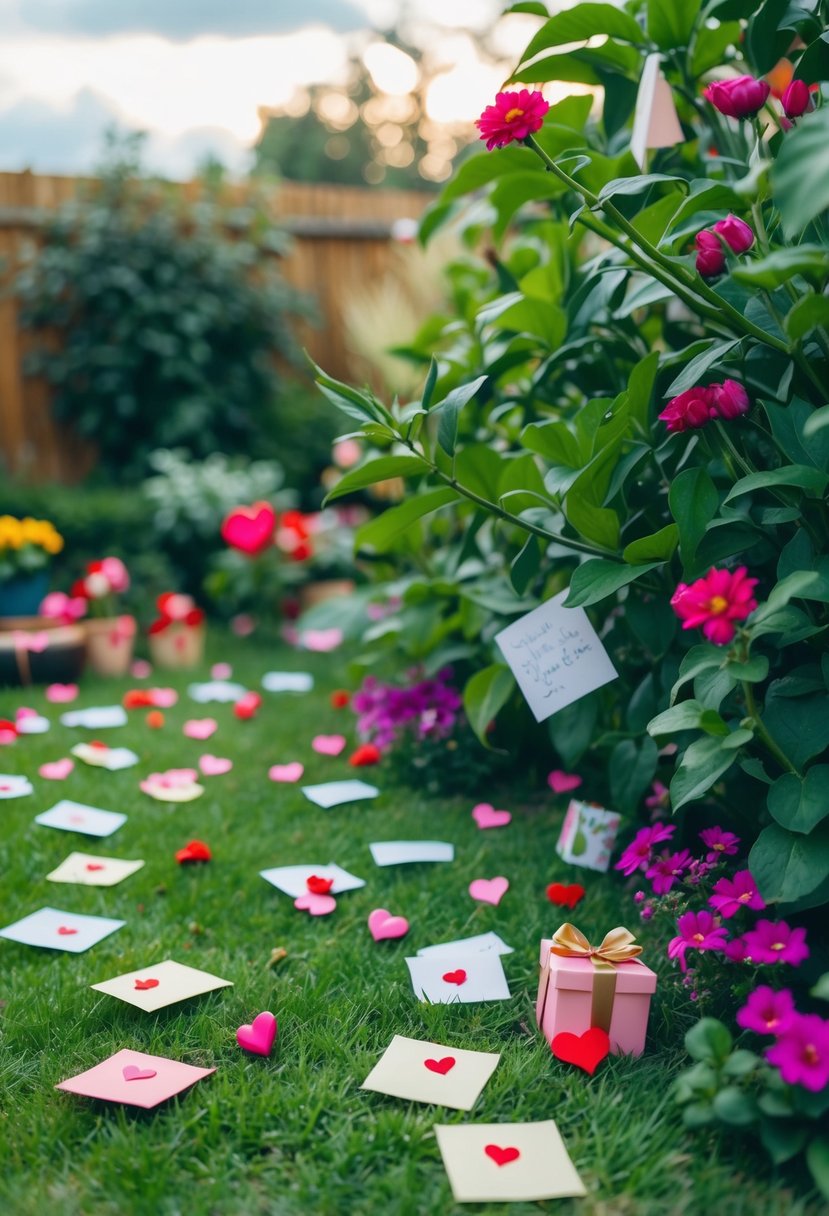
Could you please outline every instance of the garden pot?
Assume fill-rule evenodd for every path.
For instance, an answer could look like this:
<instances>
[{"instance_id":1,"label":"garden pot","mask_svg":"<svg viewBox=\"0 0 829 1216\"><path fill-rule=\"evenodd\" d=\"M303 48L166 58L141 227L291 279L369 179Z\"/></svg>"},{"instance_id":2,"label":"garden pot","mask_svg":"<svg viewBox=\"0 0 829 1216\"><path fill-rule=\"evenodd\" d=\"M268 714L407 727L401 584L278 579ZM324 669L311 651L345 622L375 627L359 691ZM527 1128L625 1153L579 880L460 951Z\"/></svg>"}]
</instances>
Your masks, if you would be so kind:
<instances>
[{"instance_id":1,"label":"garden pot","mask_svg":"<svg viewBox=\"0 0 829 1216\"><path fill-rule=\"evenodd\" d=\"M96 674L104 676L124 676L129 670L133 656L134 644L137 627L135 618L125 615L111 618L90 618L85 623L87 650L87 659L90 667Z\"/></svg>"},{"instance_id":2,"label":"garden pot","mask_svg":"<svg viewBox=\"0 0 829 1216\"><path fill-rule=\"evenodd\" d=\"M149 635L150 656L152 663L160 668L173 669L187 669L197 667L203 660L206 631L204 624L190 625L179 622L173 622L164 629Z\"/></svg>"},{"instance_id":3,"label":"garden pot","mask_svg":"<svg viewBox=\"0 0 829 1216\"><path fill-rule=\"evenodd\" d=\"M0 584L0 618L27 618L36 616L40 605L47 593L49 584L48 571L42 570L31 574L18 576Z\"/></svg>"},{"instance_id":4,"label":"garden pot","mask_svg":"<svg viewBox=\"0 0 829 1216\"><path fill-rule=\"evenodd\" d=\"M0 630L0 686L19 686L23 685L76 682L83 668L85 657L85 631L78 624L64 625L38 617L4 618Z\"/></svg>"},{"instance_id":5,"label":"garden pot","mask_svg":"<svg viewBox=\"0 0 829 1216\"><path fill-rule=\"evenodd\" d=\"M306 584L300 588L300 601L302 610L306 611L321 603L331 599L347 596L353 593L355 589L355 584L353 580L346 578L314 581Z\"/></svg>"}]
</instances>

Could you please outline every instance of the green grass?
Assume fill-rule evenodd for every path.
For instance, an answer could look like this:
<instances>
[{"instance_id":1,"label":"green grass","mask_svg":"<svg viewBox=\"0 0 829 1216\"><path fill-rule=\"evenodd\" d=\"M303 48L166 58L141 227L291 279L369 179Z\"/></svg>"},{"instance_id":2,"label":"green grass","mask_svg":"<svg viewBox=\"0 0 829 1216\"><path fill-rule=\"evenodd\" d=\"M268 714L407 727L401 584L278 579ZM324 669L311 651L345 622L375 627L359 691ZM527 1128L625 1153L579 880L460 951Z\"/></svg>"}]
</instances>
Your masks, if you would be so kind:
<instances>
[{"instance_id":1,"label":"green grass","mask_svg":"<svg viewBox=\"0 0 829 1216\"><path fill-rule=\"evenodd\" d=\"M141 766L112 775L81 766L63 783L39 780L37 766L63 755L82 734L57 725L58 706L44 707L53 730L0 751L0 770L33 776L35 796L1 803L0 886L4 925L44 905L124 918L127 926L83 955L71 956L0 941L0 1210L19 1216L100 1214L329 1216L504 1211L503 1205L454 1206L432 1129L435 1122L555 1119L589 1192L587 1200L511 1205L510 1211L612 1216L710 1213L714 1216L800 1216L820 1210L735 1135L691 1136L682 1129L668 1087L685 1063L681 1041L694 1012L671 984L655 941L645 957L664 977L653 1007L648 1050L639 1061L609 1058L592 1079L554 1060L534 1025L538 941L563 919L543 896L549 881L582 879L589 892L574 919L591 935L625 920L636 931L635 909L615 878L573 873L554 854L563 800L530 799L519 787L496 798L515 813L509 828L479 833L468 812L493 791L470 787L467 797L439 801L391 784L382 767L370 772L384 792L375 802L325 811L311 806L296 787L272 785L266 775L270 764L301 758L311 782L350 775L344 759L316 757L308 745L314 732L352 729L352 713L330 709L327 692L344 680L339 662L220 638L212 656L233 659L236 677L254 686L267 668L311 668L318 686L309 696L269 695L257 720L240 724L227 706L198 707L184 695L159 733L146 729L143 710L106 739L135 747ZM360 1084L395 1033L503 1054L500 1064L471 1114L463 1114L362 1092ZM404 957L422 945L495 928L517 951L504 960L514 997L508 1002L454 1007L420 1005L413 999ZM126 1046L219 1070L180 1098L148 1113L55 1092L53 1086ZM88 985L169 956L230 979L235 986L150 1015L90 990ZM366 889L344 895L330 918L309 918L257 875L266 865L336 861L367 880ZM232 757L235 767L227 776L208 779L202 799L171 809L138 791L139 774L194 763L203 750ZM52 885L43 877L74 849L147 860L146 868L112 889ZM100 842L36 826L33 817L63 796L129 814L118 834ZM366 844L395 837L450 839L457 845L455 864L375 869ZM235 1045L235 1028L266 1007L279 1017L279 1037L271 1059L251 1058ZM412 929L404 941L373 944L365 918L378 905L408 916ZM511 888L498 909L472 903L465 889L473 876L507 874ZM203 867L178 868L173 852L194 836L210 843L215 860ZM220 729L205 746L182 737L183 720L210 713ZM79 704L113 703L130 684L86 681ZM45 706L39 692L0 694L0 718L20 703ZM289 954L274 970L266 964L277 945ZM160 679L183 688L187 679Z\"/></svg>"}]
</instances>

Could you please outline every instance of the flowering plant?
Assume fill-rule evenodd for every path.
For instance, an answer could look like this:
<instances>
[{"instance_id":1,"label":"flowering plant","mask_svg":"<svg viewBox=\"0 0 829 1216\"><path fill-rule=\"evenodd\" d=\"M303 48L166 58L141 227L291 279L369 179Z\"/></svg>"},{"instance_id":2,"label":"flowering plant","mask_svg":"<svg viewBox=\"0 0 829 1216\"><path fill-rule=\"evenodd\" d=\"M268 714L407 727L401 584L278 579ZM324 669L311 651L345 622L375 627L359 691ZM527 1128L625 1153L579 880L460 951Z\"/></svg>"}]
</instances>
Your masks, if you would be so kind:
<instances>
[{"instance_id":1,"label":"flowering plant","mask_svg":"<svg viewBox=\"0 0 829 1216\"><path fill-rule=\"evenodd\" d=\"M51 522L28 517L21 519L3 514L0 518L0 584L27 574L33 574L47 567L51 558L63 549L63 539Z\"/></svg>"},{"instance_id":2,"label":"flowering plant","mask_svg":"<svg viewBox=\"0 0 829 1216\"><path fill-rule=\"evenodd\" d=\"M73 583L68 602L62 605L65 614L67 610L73 612L72 601L79 600L85 601L89 616L107 618L115 616L117 612L117 597L127 591L130 586L129 572L120 558L110 556L87 564L85 575Z\"/></svg>"},{"instance_id":3,"label":"flowering plant","mask_svg":"<svg viewBox=\"0 0 829 1216\"><path fill-rule=\"evenodd\" d=\"M194 628L200 626L204 622L205 614L201 608L197 607L192 597L188 595L172 592L166 592L159 596L156 602L158 616L149 626L149 634L160 634L175 626Z\"/></svg>"}]
</instances>

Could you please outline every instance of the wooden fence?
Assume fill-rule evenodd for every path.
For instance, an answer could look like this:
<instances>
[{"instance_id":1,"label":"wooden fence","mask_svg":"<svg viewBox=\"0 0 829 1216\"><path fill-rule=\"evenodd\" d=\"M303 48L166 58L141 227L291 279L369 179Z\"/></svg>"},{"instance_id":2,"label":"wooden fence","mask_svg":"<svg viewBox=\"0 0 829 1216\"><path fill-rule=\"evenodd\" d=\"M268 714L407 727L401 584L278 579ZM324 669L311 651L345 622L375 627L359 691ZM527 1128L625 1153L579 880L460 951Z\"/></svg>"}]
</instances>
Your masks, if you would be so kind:
<instances>
[{"instance_id":1,"label":"wooden fence","mask_svg":"<svg viewBox=\"0 0 829 1216\"><path fill-rule=\"evenodd\" d=\"M356 365L348 346L343 318L343 304L349 292L364 288L381 278L393 265L391 226L396 219L420 216L430 197L420 192L291 183L283 183L267 199L269 207L293 237L291 250L281 262L286 279L317 302L318 326L303 325L298 337L313 357L338 378L349 379ZM23 373L23 363L32 340L18 325L16 301L9 290L22 251L38 239L38 232L48 213L75 197L81 179L25 173L0 173L0 273L3 289L0 293L0 479L7 471L35 481L78 481L94 466L94 450L55 422L51 414L48 385ZM193 182L180 187L187 195L199 188Z\"/></svg>"}]
</instances>

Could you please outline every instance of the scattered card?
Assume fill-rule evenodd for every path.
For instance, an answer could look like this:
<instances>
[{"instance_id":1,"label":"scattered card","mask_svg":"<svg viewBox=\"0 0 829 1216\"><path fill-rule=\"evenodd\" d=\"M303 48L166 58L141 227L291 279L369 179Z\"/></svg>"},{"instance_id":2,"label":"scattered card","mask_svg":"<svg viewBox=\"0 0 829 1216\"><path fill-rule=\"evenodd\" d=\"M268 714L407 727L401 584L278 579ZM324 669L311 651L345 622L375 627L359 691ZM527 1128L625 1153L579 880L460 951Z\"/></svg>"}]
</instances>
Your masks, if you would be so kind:
<instances>
[{"instance_id":1,"label":"scattered card","mask_svg":"<svg viewBox=\"0 0 829 1216\"><path fill-rule=\"evenodd\" d=\"M620 815L596 805L572 799L569 804L556 847L557 854L568 863L601 872L607 872L621 819Z\"/></svg>"},{"instance_id":2,"label":"scattered card","mask_svg":"<svg viewBox=\"0 0 829 1216\"><path fill-rule=\"evenodd\" d=\"M82 953L125 925L126 921L102 917L77 914L49 907L44 907L24 918L0 930L0 937L27 945L62 950L73 953Z\"/></svg>"},{"instance_id":3,"label":"scattered card","mask_svg":"<svg viewBox=\"0 0 829 1216\"><path fill-rule=\"evenodd\" d=\"M436 1125L434 1129L455 1201L484 1203L492 1201L531 1202L555 1198L585 1196L586 1191L564 1145L554 1120L533 1123L473 1124Z\"/></svg>"},{"instance_id":4,"label":"scattered card","mask_svg":"<svg viewBox=\"0 0 829 1216\"><path fill-rule=\"evenodd\" d=\"M415 994L419 1000L433 1004L470 1003L510 999L510 993L500 956L492 951L478 954L430 955L406 958Z\"/></svg>"},{"instance_id":5,"label":"scattered card","mask_svg":"<svg viewBox=\"0 0 829 1216\"><path fill-rule=\"evenodd\" d=\"M139 758L136 753L125 747L112 748L93 744L80 743L70 749L71 754L85 763L93 767L100 767L110 771L118 771L132 766L138 763Z\"/></svg>"},{"instance_id":6,"label":"scattered card","mask_svg":"<svg viewBox=\"0 0 829 1216\"><path fill-rule=\"evenodd\" d=\"M437 841L385 841L371 843L369 847L376 866L385 866L423 862L450 862L454 860L454 844Z\"/></svg>"},{"instance_id":7,"label":"scattered card","mask_svg":"<svg viewBox=\"0 0 829 1216\"><path fill-rule=\"evenodd\" d=\"M262 678L262 687L268 692L307 692L313 690L314 680L310 673L300 672L268 672Z\"/></svg>"},{"instance_id":8,"label":"scattered card","mask_svg":"<svg viewBox=\"0 0 829 1216\"><path fill-rule=\"evenodd\" d=\"M417 952L417 956L434 956L446 954L475 953L486 953L490 952L502 955L514 953L514 949L506 944L496 932L489 932L483 934L444 943L437 944L421 948Z\"/></svg>"},{"instance_id":9,"label":"scattered card","mask_svg":"<svg viewBox=\"0 0 829 1216\"><path fill-rule=\"evenodd\" d=\"M471 1110L500 1060L500 1054L461 1049L396 1035L360 1088L407 1100L431 1103L465 1111Z\"/></svg>"},{"instance_id":10,"label":"scattered card","mask_svg":"<svg viewBox=\"0 0 829 1216\"><path fill-rule=\"evenodd\" d=\"M190 684L187 691L191 699L199 703L208 703L212 702L225 703L237 702L248 691L241 684L223 679L214 679L208 682Z\"/></svg>"},{"instance_id":11,"label":"scattered card","mask_svg":"<svg viewBox=\"0 0 829 1216\"><path fill-rule=\"evenodd\" d=\"M139 787L144 793L158 801L169 803L182 803L192 801L204 794L204 787L197 782L198 773L192 769L171 769L161 773L152 773L139 783Z\"/></svg>"},{"instance_id":12,"label":"scattered card","mask_svg":"<svg viewBox=\"0 0 829 1216\"><path fill-rule=\"evenodd\" d=\"M5 799L11 799L32 794L34 792L33 787L29 779L23 776L16 775L0 774L0 800Z\"/></svg>"},{"instance_id":13,"label":"scattered card","mask_svg":"<svg viewBox=\"0 0 829 1216\"><path fill-rule=\"evenodd\" d=\"M302 787L302 792L310 801L323 808L328 809L343 804L365 799L373 798L379 795L379 789L360 780L343 780Z\"/></svg>"},{"instance_id":14,"label":"scattered card","mask_svg":"<svg viewBox=\"0 0 829 1216\"><path fill-rule=\"evenodd\" d=\"M173 1097L217 1070L196 1067L180 1062L127 1049L123 1049L87 1071L59 1083L54 1088L87 1097L150 1109Z\"/></svg>"},{"instance_id":15,"label":"scattered card","mask_svg":"<svg viewBox=\"0 0 829 1216\"><path fill-rule=\"evenodd\" d=\"M169 1005L224 987L233 986L232 982L203 971L176 962L168 959L137 970L122 974L110 980L91 985L94 990L102 992L148 1012L154 1012Z\"/></svg>"},{"instance_id":16,"label":"scattered card","mask_svg":"<svg viewBox=\"0 0 829 1216\"><path fill-rule=\"evenodd\" d=\"M16 726L19 734L24 735L34 735L46 733L50 728L50 723L48 719L35 713L20 716L19 712L16 721Z\"/></svg>"},{"instance_id":17,"label":"scattered card","mask_svg":"<svg viewBox=\"0 0 829 1216\"><path fill-rule=\"evenodd\" d=\"M261 876L279 890L295 899L308 893L309 889L307 882L313 875L326 880L334 880L329 893L335 895L364 887L366 882L334 863L324 865L300 865L276 867L259 872Z\"/></svg>"},{"instance_id":18,"label":"scattered card","mask_svg":"<svg viewBox=\"0 0 829 1216\"><path fill-rule=\"evenodd\" d=\"M35 817L35 822L41 825L101 838L111 835L126 822L127 816L122 813L98 809L69 799L62 799L48 810Z\"/></svg>"},{"instance_id":19,"label":"scattered card","mask_svg":"<svg viewBox=\"0 0 829 1216\"><path fill-rule=\"evenodd\" d=\"M568 591L564 591L513 623L496 635L495 639L512 671L536 721L540 722L617 677L617 672L583 609L563 607Z\"/></svg>"},{"instance_id":20,"label":"scattered card","mask_svg":"<svg viewBox=\"0 0 829 1216\"><path fill-rule=\"evenodd\" d=\"M121 705L102 707L93 707L67 712L61 715L60 720L61 724L68 727L83 727L96 730L118 727L126 725L128 720L126 712Z\"/></svg>"},{"instance_id":21,"label":"scattered card","mask_svg":"<svg viewBox=\"0 0 829 1216\"><path fill-rule=\"evenodd\" d=\"M145 866L144 860L130 860L106 857L78 852L73 852L54 870L45 877L51 882L70 883L103 887L114 886Z\"/></svg>"}]
</instances>

